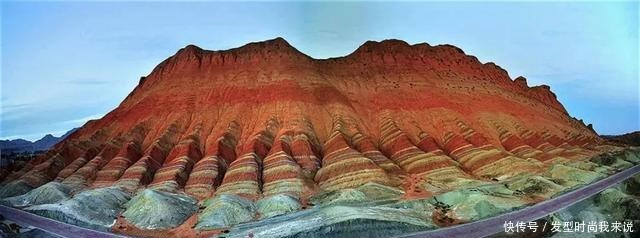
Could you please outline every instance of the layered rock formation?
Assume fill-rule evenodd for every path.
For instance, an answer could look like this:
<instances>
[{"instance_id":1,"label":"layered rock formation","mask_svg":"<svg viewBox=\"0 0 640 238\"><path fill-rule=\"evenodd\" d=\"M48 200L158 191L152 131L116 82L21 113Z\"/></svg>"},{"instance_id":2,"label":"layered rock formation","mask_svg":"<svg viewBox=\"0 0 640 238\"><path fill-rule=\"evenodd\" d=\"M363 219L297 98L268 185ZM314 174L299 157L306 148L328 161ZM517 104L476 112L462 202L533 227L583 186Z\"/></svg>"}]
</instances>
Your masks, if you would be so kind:
<instances>
[{"instance_id":1,"label":"layered rock formation","mask_svg":"<svg viewBox=\"0 0 640 238\"><path fill-rule=\"evenodd\" d=\"M5 178L0 196L3 202L46 216L89 227L133 234L152 235L154 231L167 231L176 236L223 232L230 228L235 235L258 234L283 236L306 235L317 232L327 235L338 235L348 231L350 223L356 234L371 235L371 227L386 227L388 235L478 219L544 199L564 190L590 182L636 163L635 150L616 154L614 159L595 159L599 154L622 149L607 145L589 128L569 115L547 86L529 87L522 76L512 80L504 69L492 63L483 64L454 46L421 44L411 45L399 40L367 42L349 56L320 60L311 58L298 51L280 38L222 51L208 51L189 45L158 65L119 106L101 119L89 122L46 154ZM287 219L301 219L300 227L286 231L279 228L291 225ZM108 214L96 214L95 205L109 210ZM469 210L447 211L458 206ZM460 196L474 198L462 202ZM506 189L511 184L517 191Z\"/></svg>"}]
</instances>

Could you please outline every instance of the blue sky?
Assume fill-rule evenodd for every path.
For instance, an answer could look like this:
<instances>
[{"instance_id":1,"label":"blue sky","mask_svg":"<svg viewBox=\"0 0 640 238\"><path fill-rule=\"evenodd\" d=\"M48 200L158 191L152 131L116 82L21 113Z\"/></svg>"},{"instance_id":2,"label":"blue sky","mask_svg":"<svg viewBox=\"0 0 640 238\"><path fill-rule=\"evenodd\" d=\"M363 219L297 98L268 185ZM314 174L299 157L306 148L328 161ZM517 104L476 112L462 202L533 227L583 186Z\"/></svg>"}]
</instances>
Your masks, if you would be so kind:
<instances>
[{"instance_id":1,"label":"blue sky","mask_svg":"<svg viewBox=\"0 0 640 238\"><path fill-rule=\"evenodd\" d=\"M266 2L226 3L221 2L180 4L164 2L146 3L105 2L99 3L59 2L10 2L2 1L1 56L2 76L1 85L1 123L0 138L16 138L37 139L48 133L59 135L72 128L80 126L89 119L98 118L117 106L136 85L140 76L146 75L159 63L187 44L195 44L206 49L225 49L281 36L301 51L315 58L325 58L347 55L367 40L401 39L411 43L452 44L477 57L483 62L493 61L507 70L512 78L522 75L528 79L530 85L549 84L571 114L592 124L600 134L617 134L640 129L638 49L638 2L591 3L520 3L510 2L476 3L471 2L449 3L438 2L397 4L380 2L322 3L318 2L270 3Z\"/></svg>"}]
</instances>

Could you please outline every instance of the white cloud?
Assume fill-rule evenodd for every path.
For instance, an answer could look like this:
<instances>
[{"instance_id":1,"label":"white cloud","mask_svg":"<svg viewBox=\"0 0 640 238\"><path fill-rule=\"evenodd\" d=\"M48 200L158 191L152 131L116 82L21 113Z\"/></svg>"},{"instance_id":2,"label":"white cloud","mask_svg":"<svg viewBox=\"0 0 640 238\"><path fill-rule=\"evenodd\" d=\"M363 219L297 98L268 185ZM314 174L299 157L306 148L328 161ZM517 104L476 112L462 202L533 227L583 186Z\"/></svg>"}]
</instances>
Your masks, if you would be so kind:
<instances>
[{"instance_id":1,"label":"white cloud","mask_svg":"<svg viewBox=\"0 0 640 238\"><path fill-rule=\"evenodd\" d=\"M63 121L60 123L65 124L83 124L90 120L99 119L103 117L105 115L103 114L94 114L85 117L74 119Z\"/></svg>"}]
</instances>

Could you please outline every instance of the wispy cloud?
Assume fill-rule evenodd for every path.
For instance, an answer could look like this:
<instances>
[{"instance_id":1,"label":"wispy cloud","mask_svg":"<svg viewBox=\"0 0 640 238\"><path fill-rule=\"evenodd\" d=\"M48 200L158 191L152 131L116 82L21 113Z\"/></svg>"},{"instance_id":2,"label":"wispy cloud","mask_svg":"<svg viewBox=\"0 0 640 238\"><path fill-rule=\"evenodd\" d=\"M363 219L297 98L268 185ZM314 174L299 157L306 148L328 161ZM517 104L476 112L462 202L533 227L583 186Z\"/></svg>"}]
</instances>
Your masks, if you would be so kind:
<instances>
[{"instance_id":1,"label":"wispy cloud","mask_svg":"<svg viewBox=\"0 0 640 238\"><path fill-rule=\"evenodd\" d=\"M3 110L15 109L19 109L29 107L33 105L30 103L22 103L20 104L11 104L7 105L3 104L2 107Z\"/></svg>"},{"instance_id":2,"label":"wispy cloud","mask_svg":"<svg viewBox=\"0 0 640 238\"><path fill-rule=\"evenodd\" d=\"M0 113L0 117L4 120L9 120L13 119L18 118L29 112L29 111L35 107L36 106L32 103L27 103L9 104L5 104L3 103L1 107Z\"/></svg>"},{"instance_id":3,"label":"wispy cloud","mask_svg":"<svg viewBox=\"0 0 640 238\"><path fill-rule=\"evenodd\" d=\"M99 119L103 117L105 115L103 114L94 114L85 117L74 119L63 121L60 123L67 124L83 124L90 120Z\"/></svg>"}]
</instances>

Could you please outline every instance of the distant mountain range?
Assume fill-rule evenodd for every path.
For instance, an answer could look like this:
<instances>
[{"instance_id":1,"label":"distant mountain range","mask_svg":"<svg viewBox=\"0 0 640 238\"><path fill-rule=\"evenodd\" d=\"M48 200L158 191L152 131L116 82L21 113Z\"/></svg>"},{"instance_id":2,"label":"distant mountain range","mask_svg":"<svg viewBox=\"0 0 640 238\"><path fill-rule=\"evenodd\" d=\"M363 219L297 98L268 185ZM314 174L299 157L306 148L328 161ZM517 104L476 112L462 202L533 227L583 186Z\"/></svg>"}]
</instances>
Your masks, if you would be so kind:
<instances>
[{"instance_id":1,"label":"distant mountain range","mask_svg":"<svg viewBox=\"0 0 640 238\"><path fill-rule=\"evenodd\" d=\"M640 146L640 131L636 131L634 132L628 133L621 135L603 135L600 137L607 139L608 141L625 144L635 146Z\"/></svg>"},{"instance_id":2,"label":"distant mountain range","mask_svg":"<svg viewBox=\"0 0 640 238\"><path fill-rule=\"evenodd\" d=\"M59 137L48 134L42 138L33 142L24 139L4 140L0 140L0 150L4 153L15 153L32 152L48 150L53 146L77 130L79 128L74 128Z\"/></svg>"}]
</instances>

